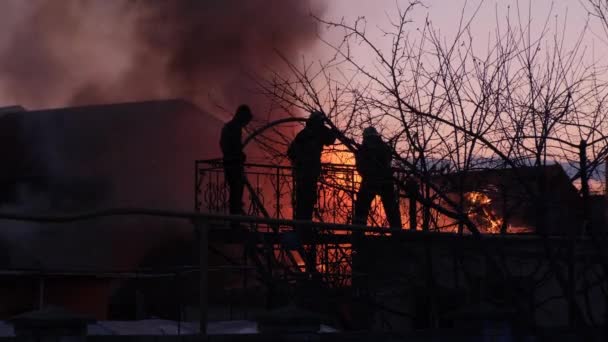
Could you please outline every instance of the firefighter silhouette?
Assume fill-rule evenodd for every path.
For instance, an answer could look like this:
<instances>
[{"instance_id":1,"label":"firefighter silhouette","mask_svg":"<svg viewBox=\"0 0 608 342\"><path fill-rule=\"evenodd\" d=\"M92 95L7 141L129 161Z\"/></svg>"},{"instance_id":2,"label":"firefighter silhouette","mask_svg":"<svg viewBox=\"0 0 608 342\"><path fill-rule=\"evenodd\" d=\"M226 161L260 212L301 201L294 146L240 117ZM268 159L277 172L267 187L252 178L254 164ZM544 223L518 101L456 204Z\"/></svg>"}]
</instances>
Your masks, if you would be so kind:
<instances>
[{"instance_id":1,"label":"firefighter silhouette","mask_svg":"<svg viewBox=\"0 0 608 342\"><path fill-rule=\"evenodd\" d=\"M314 205L317 198L317 183L321 170L321 154L324 146L331 145L336 141L336 133L324 125L325 115L316 111L311 113L303 130L298 133L288 148L287 154L292 163L295 183L295 201L294 216L296 220L312 220ZM312 227L300 227L296 226L297 240L296 244L305 261L306 270L313 278L318 280L318 274L316 270L317 251L314 237L316 233ZM308 248L306 251L303 244L308 239Z\"/></svg>"},{"instance_id":2,"label":"firefighter silhouette","mask_svg":"<svg viewBox=\"0 0 608 342\"><path fill-rule=\"evenodd\" d=\"M229 210L230 214L244 214L242 200L245 182L244 167L246 156L243 151L242 136L242 129L252 120L252 114L250 108L246 105L242 105L237 108L234 118L224 125L221 133L220 144L223 156L224 172L225 180L229 188Z\"/></svg>"},{"instance_id":3,"label":"firefighter silhouette","mask_svg":"<svg viewBox=\"0 0 608 342\"><path fill-rule=\"evenodd\" d=\"M402 226L399 205L394 187L392 171L391 165L392 157L391 149L382 139L374 127L367 127L363 132L363 143L355 154L357 170L361 177L361 183L355 204L353 224L365 225L368 217L371 203L376 195L380 195L383 205L385 213L391 228L400 230Z\"/></svg>"},{"instance_id":4,"label":"firefighter silhouette","mask_svg":"<svg viewBox=\"0 0 608 342\"><path fill-rule=\"evenodd\" d=\"M312 220L313 210L317 195L317 183L321 170L321 154L324 146L332 145L336 139L336 134L329 128L324 125L325 117L323 113L314 111L306 121L306 127L298 133L290 145L287 152L294 168L295 190L295 211L294 216L296 220Z\"/></svg>"}]
</instances>

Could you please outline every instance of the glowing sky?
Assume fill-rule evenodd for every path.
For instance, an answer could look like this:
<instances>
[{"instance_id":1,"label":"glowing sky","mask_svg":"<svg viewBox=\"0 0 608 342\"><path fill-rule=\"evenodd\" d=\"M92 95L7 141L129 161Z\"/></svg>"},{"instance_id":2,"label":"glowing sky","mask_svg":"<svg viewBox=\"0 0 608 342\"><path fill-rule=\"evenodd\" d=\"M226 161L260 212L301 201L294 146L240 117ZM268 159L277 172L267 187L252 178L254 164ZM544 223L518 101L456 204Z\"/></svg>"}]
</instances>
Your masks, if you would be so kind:
<instances>
[{"instance_id":1,"label":"glowing sky","mask_svg":"<svg viewBox=\"0 0 608 342\"><path fill-rule=\"evenodd\" d=\"M449 38L450 34L454 33L463 12L466 18L471 18L479 8L471 27L472 32L477 42L476 46L485 46L488 39L488 35L493 32L497 22L503 22L509 12L514 19L518 8L521 15L527 19L529 13L532 20L532 28L539 31L549 17L552 22L550 27L554 28L557 21L560 30L564 28L564 22L566 43L573 43L578 37L588 21L588 13L584 6L585 0L485 0L424 0L425 8L419 7L414 13L413 27L419 26L427 15L435 28L439 29L443 35ZM338 20L343 17L348 22L354 21L357 17L364 16L368 22L368 31L374 31L379 35L375 27L387 28L389 24L387 18L395 14L396 4L403 6L409 2L400 0L329 0L325 18L329 19ZM592 18L589 22L589 29L585 36L585 43L589 52L586 56L590 59L601 60L608 50L608 40L598 21Z\"/></svg>"}]
</instances>

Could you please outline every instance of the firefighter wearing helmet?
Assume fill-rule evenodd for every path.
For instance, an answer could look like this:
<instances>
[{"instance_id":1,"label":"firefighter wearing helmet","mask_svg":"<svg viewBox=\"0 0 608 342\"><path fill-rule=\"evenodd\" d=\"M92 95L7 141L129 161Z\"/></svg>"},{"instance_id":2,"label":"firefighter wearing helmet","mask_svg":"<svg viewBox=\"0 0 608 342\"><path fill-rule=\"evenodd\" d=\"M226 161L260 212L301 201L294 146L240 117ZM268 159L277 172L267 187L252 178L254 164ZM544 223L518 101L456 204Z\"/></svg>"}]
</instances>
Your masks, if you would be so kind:
<instances>
[{"instance_id":1,"label":"firefighter wearing helmet","mask_svg":"<svg viewBox=\"0 0 608 342\"><path fill-rule=\"evenodd\" d=\"M288 156L291 161L294 168L295 190L295 210L294 215L296 220L312 220L313 210L317 195L317 183L321 170L321 154L324 146L332 145L336 139L336 134L329 128L325 126L325 115L321 112L317 111L313 111L307 120L305 128L298 133L290 145L287 152Z\"/></svg>"},{"instance_id":2,"label":"firefighter wearing helmet","mask_svg":"<svg viewBox=\"0 0 608 342\"><path fill-rule=\"evenodd\" d=\"M361 177L361 182L355 203L353 224L365 225L367 221L372 200L378 194L381 198L384 210L390 226L393 229L402 229L400 210L397 195L395 191L391 164L392 160L392 152L387 143L383 141L377 130L373 127L368 127L363 130L363 141L359 149L355 154L357 170Z\"/></svg>"}]
</instances>

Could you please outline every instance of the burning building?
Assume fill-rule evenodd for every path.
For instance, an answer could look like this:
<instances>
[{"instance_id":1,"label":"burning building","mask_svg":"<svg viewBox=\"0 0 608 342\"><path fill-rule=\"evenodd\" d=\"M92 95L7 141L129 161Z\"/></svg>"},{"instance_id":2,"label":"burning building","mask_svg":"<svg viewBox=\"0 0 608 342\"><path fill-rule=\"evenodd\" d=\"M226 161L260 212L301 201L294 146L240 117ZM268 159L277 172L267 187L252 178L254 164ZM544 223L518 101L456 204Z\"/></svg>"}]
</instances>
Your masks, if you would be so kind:
<instances>
[{"instance_id":1,"label":"burning building","mask_svg":"<svg viewBox=\"0 0 608 342\"><path fill-rule=\"evenodd\" d=\"M194 160L219 156L218 141L222 123L191 104L180 100L169 100L29 111L18 108L9 109L0 117L1 147L7 166L0 171L0 203L5 211L48 213L67 213L106 207L140 207L191 210L193 189L198 210L223 212L226 200L222 180L221 161L208 161L203 183L197 168L193 186L192 167ZM84 271L96 270L109 272L151 268L166 270L192 262L197 252L192 243L192 226L184 222L130 217L66 224L41 225L2 221L2 237L5 245L4 270L11 270L0 275L8 279L0 289L4 299L0 313L5 317L31 309L38 305L40 287L36 272L14 280L19 271L52 272L63 269L63 274L44 280L44 302L102 318L127 319L140 317L139 310L159 316L170 311L169 317L182 317L175 307L195 299L197 279L168 277L160 281L143 283L140 279L105 279L83 276ZM440 317L457 306L481 300L509 300L508 296L494 294L504 290L506 281L518 285L544 282L545 275L537 272L552 272L549 264L537 267L537 255L544 255L537 239L512 235L483 237L484 246L504 253L517 273L501 278L477 249L479 241L470 236L443 233L457 231L458 223L435 215L438 231L431 236L408 231L394 238L377 234L367 236L367 261L373 261L373 267L353 268L349 234L322 234L317 270L323 277L323 291L308 291L316 296L314 301L329 310L343 310L345 317L357 310L357 305L343 305L352 297L343 294L355 285L378 291L374 298L363 298L391 311L413 310L415 315ZM434 185L456 203L462 203L464 212L485 233L533 231L539 223L538 210L546 212L543 224L547 235L561 235L580 226L580 196L559 164L540 168L497 169L439 176L432 179ZM283 301L291 294L282 287L288 276L292 286L307 287L305 269L294 255L287 253L289 227L255 227L264 238L250 246L260 258L252 273L245 275L253 257L243 254L243 248L208 254L210 266L230 262L241 268L244 282L249 281L249 294L236 286L234 277L213 274L210 278L210 298L229 301L241 296L249 303L265 299L253 286L263 283ZM262 172L258 169L250 174L251 186L247 199L254 215L289 219L292 183L289 167L279 166ZM317 208L321 218L335 218L337 223L348 223L358 178L352 165L327 165L318 191L324 191ZM457 303L431 303L452 290L466 293ZM542 289L550 296L560 291L554 282ZM351 277L355 273L368 275L370 281L356 282ZM267 206L265 211L255 205L253 193ZM408 204L407 194L402 194L402 206ZM165 295L166 301L148 299L159 298ZM532 300L546 300L530 295ZM566 264L562 254L559 263ZM416 302L421 297L429 302Z\"/></svg>"},{"instance_id":2,"label":"burning building","mask_svg":"<svg viewBox=\"0 0 608 342\"><path fill-rule=\"evenodd\" d=\"M463 210L481 232L490 234L505 233L535 233L541 223L544 227L544 233L548 235L565 235L572 229L579 231L582 223L582 200L577 190L564 170L559 164L540 167L528 167L495 169L458 173L435 177L434 184L454 202L462 206ZM457 223L444 218L442 231L457 231Z\"/></svg>"}]
</instances>

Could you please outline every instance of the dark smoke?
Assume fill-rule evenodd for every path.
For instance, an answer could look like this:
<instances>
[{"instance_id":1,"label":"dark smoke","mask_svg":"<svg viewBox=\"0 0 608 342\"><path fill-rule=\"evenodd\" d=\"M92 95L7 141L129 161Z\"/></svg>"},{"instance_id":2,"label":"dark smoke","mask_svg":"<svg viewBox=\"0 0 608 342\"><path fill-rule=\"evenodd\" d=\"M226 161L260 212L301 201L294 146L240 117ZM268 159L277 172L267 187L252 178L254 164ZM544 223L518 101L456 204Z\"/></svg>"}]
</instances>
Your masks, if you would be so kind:
<instances>
[{"instance_id":1,"label":"dark smoke","mask_svg":"<svg viewBox=\"0 0 608 342\"><path fill-rule=\"evenodd\" d=\"M294 59L315 43L317 24L309 13L322 11L322 7L314 0L179 0L167 1L145 0L33 0L26 2L18 0L7 0L2 3L0 20L5 24L0 36L0 103L21 105L29 109L174 98L181 98L194 103L210 114L225 119L239 103L249 103L255 113L263 113L267 107L263 98L255 95L253 76L264 76L267 72L280 70L284 64L282 58ZM125 150L115 142L124 140L113 130L99 132L91 130L90 120L75 120L65 115L56 120L44 115L17 114L27 118L28 124L18 124L24 131L4 145L3 155L17 155L17 159L9 162L15 178L0 174L0 183L30 182L38 188L54 184L53 204L61 203L90 204L80 199L108 186L108 179L89 179L101 169L107 169L108 160L104 160L102 151ZM180 145L197 146L189 151L175 151L174 162L191 162L192 156L217 154L217 141L180 141ZM140 126L160 126L167 131L181 126L182 118L175 118L175 126L140 115ZM153 172L147 177L156 178L175 177L181 173L170 169ZM166 135L192 139L198 132L171 131ZM157 151L133 158L159 159ZM157 140L158 136L140 136L138 143ZM0 198L15 198L15 188ZM15 135L17 131L6 126L1 130ZM120 176L122 164L110 173ZM95 138L88 144L81 143L93 134ZM195 123L185 128L195 131ZM97 196L99 202L109 196ZM3 120L5 125L16 120ZM75 170L73 165L85 165ZM143 198L150 194L141 191ZM34 180L24 179L23 174ZM57 175L64 177L58 182ZM22 170L26 166L32 170Z\"/></svg>"},{"instance_id":2,"label":"dark smoke","mask_svg":"<svg viewBox=\"0 0 608 342\"><path fill-rule=\"evenodd\" d=\"M5 0L1 2L0 19L4 27L0 32L0 103L8 105L18 104L30 109L174 98L182 98L223 119L230 113L220 112L216 103L230 112L240 103L249 103L256 114L264 111L267 102L255 95L250 75L264 75L270 70L281 70L283 63L277 52L289 59L294 59L315 43L317 25L308 13L323 10L314 0L139 0ZM25 161L15 161L36 170L23 170L19 165L13 175L0 173L0 182L14 183L17 173L34 174L38 185L35 194L19 190L16 195L22 202L2 205L2 210L45 211L60 206L62 211L81 210L85 207L117 206L124 202L134 206L152 206L188 210L192 208L192 160L217 152L217 140L205 141L200 130L213 124L219 132L222 123L199 116L179 114L169 123L166 116L139 116L139 123L125 122L134 118L126 115L114 123L104 122L103 114L89 118L71 119L87 110L74 110L62 114L24 113L18 115L26 117L23 135L14 138ZM140 218L129 218L107 228L100 228L106 222L71 225L62 230L24 224L2 223L3 228L11 227L13 234L8 238L25 254L38 262L55 267L66 264L97 265L109 259L126 259L123 248L108 246L121 239L133 255L130 260L120 260L120 266L132 266L131 261L160 239L151 237L155 233L176 234L172 221L142 224ZM116 229L126 232L119 237L106 237ZM24 188L34 184L27 179ZM41 193L39 187L52 189ZM164 148L150 148L165 143ZM25 255L12 258L25 260ZM126 193L130 198L118 197Z\"/></svg>"},{"instance_id":3,"label":"dark smoke","mask_svg":"<svg viewBox=\"0 0 608 342\"><path fill-rule=\"evenodd\" d=\"M263 75L270 69L280 69L282 63L276 51L288 58L295 58L315 41L317 25L308 13L323 10L314 0L183 0L179 1L131 0L61 0L34 0L26 2L11 0L3 2L0 20L12 24L0 41L0 99L8 103L17 103L29 108L35 108L167 98L185 98L213 111L215 102L231 110L237 103L262 101L251 94L252 82L247 75Z\"/></svg>"}]
</instances>

